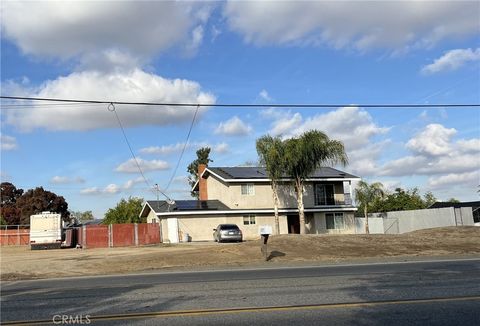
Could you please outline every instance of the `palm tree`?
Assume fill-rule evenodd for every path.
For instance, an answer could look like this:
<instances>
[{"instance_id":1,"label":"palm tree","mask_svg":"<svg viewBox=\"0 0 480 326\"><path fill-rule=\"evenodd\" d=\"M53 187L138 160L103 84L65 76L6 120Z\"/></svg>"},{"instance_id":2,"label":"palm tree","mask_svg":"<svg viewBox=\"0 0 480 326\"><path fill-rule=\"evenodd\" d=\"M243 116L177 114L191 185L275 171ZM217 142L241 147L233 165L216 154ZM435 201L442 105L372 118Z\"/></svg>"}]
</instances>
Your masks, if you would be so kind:
<instances>
[{"instance_id":1,"label":"palm tree","mask_svg":"<svg viewBox=\"0 0 480 326\"><path fill-rule=\"evenodd\" d=\"M378 182L370 184L362 180L358 184L355 190L355 196L357 201L364 207L365 225L365 230L366 234L369 234L368 211L369 206L378 198L382 198L385 194L384 192L382 183Z\"/></svg>"},{"instance_id":2,"label":"palm tree","mask_svg":"<svg viewBox=\"0 0 480 326\"><path fill-rule=\"evenodd\" d=\"M297 198L297 203L299 212L300 234L306 234L303 198L303 186L305 181L317 168L327 165L334 165L339 163L343 165L347 164L348 160L343 143L340 141L330 139L325 133L316 130L312 130L306 132L297 138L292 138L285 141L285 171L293 180Z\"/></svg>"},{"instance_id":3,"label":"palm tree","mask_svg":"<svg viewBox=\"0 0 480 326\"><path fill-rule=\"evenodd\" d=\"M283 166L284 166L283 161L284 153L282 140L278 137L273 137L266 135L256 140L256 147L260 163L265 167L271 181L271 185L273 196L274 207L275 223L275 234L280 234L278 210L279 203L278 192L278 182L284 173Z\"/></svg>"}]
</instances>

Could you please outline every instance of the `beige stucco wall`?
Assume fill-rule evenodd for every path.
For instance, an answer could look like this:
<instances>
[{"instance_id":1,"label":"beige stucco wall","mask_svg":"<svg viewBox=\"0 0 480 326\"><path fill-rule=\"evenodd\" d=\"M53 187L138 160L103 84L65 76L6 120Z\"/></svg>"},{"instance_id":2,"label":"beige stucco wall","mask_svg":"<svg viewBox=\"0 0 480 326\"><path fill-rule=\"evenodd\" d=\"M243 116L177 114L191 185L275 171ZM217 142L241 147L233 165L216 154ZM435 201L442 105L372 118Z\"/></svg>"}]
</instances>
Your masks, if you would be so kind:
<instances>
[{"instance_id":1,"label":"beige stucco wall","mask_svg":"<svg viewBox=\"0 0 480 326\"><path fill-rule=\"evenodd\" d=\"M306 229L310 229L308 233L317 234L355 234L355 227L354 212L343 212L344 216L344 221L345 229L326 229L326 222L325 213L314 213L314 216L308 228L308 224Z\"/></svg>"},{"instance_id":2,"label":"beige stucco wall","mask_svg":"<svg viewBox=\"0 0 480 326\"><path fill-rule=\"evenodd\" d=\"M147 216L146 221L148 223L158 223L159 221L158 216L157 218L156 214L153 210L149 209L149 212Z\"/></svg>"},{"instance_id":3,"label":"beige stucco wall","mask_svg":"<svg viewBox=\"0 0 480 326\"><path fill-rule=\"evenodd\" d=\"M166 219L160 219L160 224L161 240L163 243L167 243L170 242L168 238L168 224Z\"/></svg>"},{"instance_id":4,"label":"beige stucco wall","mask_svg":"<svg viewBox=\"0 0 480 326\"><path fill-rule=\"evenodd\" d=\"M241 183L231 183L227 184L222 182L213 176L207 177L208 200L217 199L221 201L230 208L235 209L250 209L273 208L273 192L269 183L254 183L254 195L241 195ZM279 186L280 208L297 208L296 194L291 184L283 184ZM304 204L305 208L314 207L314 190L313 183L307 183L304 188ZM339 201L344 201L344 195L343 182L332 182L328 184L334 184L335 194L335 199Z\"/></svg>"},{"instance_id":5,"label":"beige stucco wall","mask_svg":"<svg viewBox=\"0 0 480 326\"><path fill-rule=\"evenodd\" d=\"M254 240L259 238L258 230L261 225L271 225L274 229L274 216L264 215L256 215L256 224L252 225L243 225L243 215L234 215L222 216L208 215L206 216L197 216L193 217L183 216L177 216L180 236L179 238L182 242L185 233L188 233L192 241L213 241L213 229L217 227L220 224L236 224L242 231L244 240ZM288 233L286 216L280 216L279 219L280 229L280 233L284 234ZM162 220L162 226L163 242L169 243L167 224L165 217Z\"/></svg>"}]
</instances>

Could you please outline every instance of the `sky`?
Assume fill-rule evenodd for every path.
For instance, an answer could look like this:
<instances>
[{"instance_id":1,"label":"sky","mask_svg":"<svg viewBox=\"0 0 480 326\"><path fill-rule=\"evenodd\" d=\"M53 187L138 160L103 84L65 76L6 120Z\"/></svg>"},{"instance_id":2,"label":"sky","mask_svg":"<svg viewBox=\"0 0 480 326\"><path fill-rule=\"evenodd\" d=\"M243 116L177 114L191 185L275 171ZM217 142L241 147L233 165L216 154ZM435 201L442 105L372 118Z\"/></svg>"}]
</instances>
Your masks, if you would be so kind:
<instances>
[{"instance_id":1,"label":"sky","mask_svg":"<svg viewBox=\"0 0 480 326\"><path fill-rule=\"evenodd\" d=\"M65 197L72 211L92 210L99 219L122 198L132 196L155 199L154 183L172 199L190 199L186 168L201 146L211 146L211 166L238 166L257 162L255 140L265 134L288 138L315 128L344 143L350 163L342 169L371 182L381 181L387 189L418 187L421 194L431 190L440 201L453 197L465 201L479 200L480 168L480 108L445 108L445 104L480 104L480 2L444 1L345 1L339 2L261 1L189 2L141 1L43 2L1 1L1 95L7 96L47 97L110 101L221 104L235 103L267 105L262 108L202 108L198 111L183 158L179 161L196 108L130 106L117 104L113 113L106 105L17 102L1 100L1 179L25 190L40 186ZM367 104L440 104L437 108L419 109L363 108ZM272 108L268 104L336 104L333 108L318 109ZM129 149L130 144L146 179L141 176ZM115 114L124 128L127 144Z\"/></svg>"}]
</instances>

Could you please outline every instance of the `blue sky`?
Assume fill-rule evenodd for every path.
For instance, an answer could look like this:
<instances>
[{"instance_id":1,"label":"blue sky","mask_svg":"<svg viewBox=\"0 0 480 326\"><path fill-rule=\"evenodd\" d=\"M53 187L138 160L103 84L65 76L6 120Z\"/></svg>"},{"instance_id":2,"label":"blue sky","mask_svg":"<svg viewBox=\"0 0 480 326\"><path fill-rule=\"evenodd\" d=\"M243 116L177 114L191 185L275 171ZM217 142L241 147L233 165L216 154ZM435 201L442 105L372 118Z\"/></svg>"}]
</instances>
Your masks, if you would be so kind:
<instances>
[{"instance_id":1,"label":"blue sky","mask_svg":"<svg viewBox=\"0 0 480 326\"><path fill-rule=\"evenodd\" d=\"M1 93L7 95L126 101L271 104L286 103L336 103L340 104L413 103L423 104L480 103L480 4L476 2L287 2L123 2L2 2L1 67ZM477 187L480 183L480 109L367 109L363 107L322 109L229 109L211 108L200 111L184 156L170 188L165 189L180 155L194 111L190 109L116 106L117 112L150 185L158 183L172 199L189 198L186 167L194 158L196 149L204 145L212 146L213 166L234 166L256 161L255 140L266 133L290 138L312 128L324 131L332 138L344 141L351 163L344 169L371 181L382 181L389 189L419 187L421 192L431 191L440 199L478 200ZM73 210L92 210L99 218L122 197L135 196L151 199L156 197L143 181L135 166L114 116L104 105L30 105L16 107L3 100L1 114L1 179L24 189L40 186L65 197Z\"/></svg>"}]
</instances>

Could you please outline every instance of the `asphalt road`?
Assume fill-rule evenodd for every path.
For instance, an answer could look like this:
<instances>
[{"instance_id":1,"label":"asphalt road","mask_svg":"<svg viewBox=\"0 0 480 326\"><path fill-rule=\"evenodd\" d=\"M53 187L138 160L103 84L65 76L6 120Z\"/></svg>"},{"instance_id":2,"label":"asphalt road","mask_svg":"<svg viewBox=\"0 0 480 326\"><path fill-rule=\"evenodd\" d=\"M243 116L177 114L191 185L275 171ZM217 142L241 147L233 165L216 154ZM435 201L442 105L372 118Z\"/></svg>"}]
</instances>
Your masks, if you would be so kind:
<instances>
[{"instance_id":1,"label":"asphalt road","mask_svg":"<svg viewBox=\"0 0 480 326\"><path fill-rule=\"evenodd\" d=\"M480 321L480 259L344 265L289 268L235 270L144 274L10 282L1 282L1 324L28 322L32 324L60 323L79 324L106 325L264 325L467 325L478 325Z\"/></svg>"}]
</instances>

